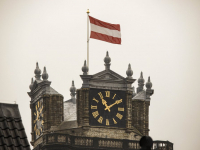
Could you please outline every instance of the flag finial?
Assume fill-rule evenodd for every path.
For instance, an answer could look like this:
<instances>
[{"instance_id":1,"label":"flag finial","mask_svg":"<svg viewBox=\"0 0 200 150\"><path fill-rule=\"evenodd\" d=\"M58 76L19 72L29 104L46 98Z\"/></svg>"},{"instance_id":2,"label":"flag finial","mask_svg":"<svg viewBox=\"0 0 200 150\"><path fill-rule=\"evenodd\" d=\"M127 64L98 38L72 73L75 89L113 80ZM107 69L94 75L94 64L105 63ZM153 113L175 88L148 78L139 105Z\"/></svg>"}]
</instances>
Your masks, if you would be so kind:
<instances>
[{"instance_id":1,"label":"flag finial","mask_svg":"<svg viewBox=\"0 0 200 150\"><path fill-rule=\"evenodd\" d=\"M88 15L90 13L88 8L87 11Z\"/></svg>"}]
</instances>

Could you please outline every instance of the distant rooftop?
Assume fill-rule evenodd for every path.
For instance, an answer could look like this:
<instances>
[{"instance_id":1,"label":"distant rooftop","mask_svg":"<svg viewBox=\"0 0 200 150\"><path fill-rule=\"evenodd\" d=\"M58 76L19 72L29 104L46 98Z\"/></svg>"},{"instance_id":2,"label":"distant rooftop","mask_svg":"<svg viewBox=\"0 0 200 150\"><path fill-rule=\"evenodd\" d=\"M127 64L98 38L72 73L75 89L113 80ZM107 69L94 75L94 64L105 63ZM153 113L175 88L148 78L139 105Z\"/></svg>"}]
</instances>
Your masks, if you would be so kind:
<instances>
[{"instance_id":1,"label":"distant rooftop","mask_svg":"<svg viewBox=\"0 0 200 150\"><path fill-rule=\"evenodd\" d=\"M0 150L30 150L30 146L28 141L24 127L22 122L20 113L17 104L14 104L0 103Z\"/></svg>"}]
</instances>

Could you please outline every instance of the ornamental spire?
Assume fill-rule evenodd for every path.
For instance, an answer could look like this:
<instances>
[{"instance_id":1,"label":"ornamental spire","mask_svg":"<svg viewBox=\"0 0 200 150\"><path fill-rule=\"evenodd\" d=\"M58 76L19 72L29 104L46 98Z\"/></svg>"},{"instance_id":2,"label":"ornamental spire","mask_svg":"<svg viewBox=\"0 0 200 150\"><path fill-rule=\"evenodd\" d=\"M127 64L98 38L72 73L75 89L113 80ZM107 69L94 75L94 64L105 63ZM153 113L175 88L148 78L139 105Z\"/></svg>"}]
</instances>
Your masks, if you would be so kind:
<instances>
[{"instance_id":1,"label":"ornamental spire","mask_svg":"<svg viewBox=\"0 0 200 150\"><path fill-rule=\"evenodd\" d=\"M141 72L140 77L138 80L138 84L137 93L138 93L143 90L143 88L145 80L143 78L143 72Z\"/></svg>"},{"instance_id":2,"label":"ornamental spire","mask_svg":"<svg viewBox=\"0 0 200 150\"><path fill-rule=\"evenodd\" d=\"M47 81L48 77L47 70L46 72L46 68L45 66L43 72L42 77L44 81Z\"/></svg>"},{"instance_id":3,"label":"ornamental spire","mask_svg":"<svg viewBox=\"0 0 200 150\"><path fill-rule=\"evenodd\" d=\"M87 65L86 64L86 59L84 62L84 66L82 67L83 75L87 75L88 74L88 70L89 70Z\"/></svg>"},{"instance_id":4,"label":"ornamental spire","mask_svg":"<svg viewBox=\"0 0 200 150\"><path fill-rule=\"evenodd\" d=\"M109 56L108 50L106 53L106 57L104 59L105 65L104 63L105 67L105 70L110 70L110 67L111 63L110 65L111 59Z\"/></svg>"},{"instance_id":5,"label":"ornamental spire","mask_svg":"<svg viewBox=\"0 0 200 150\"><path fill-rule=\"evenodd\" d=\"M41 70L39 68L38 62L36 63L36 67L35 72L34 70L36 80L40 80L41 75L39 74L41 74Z\"/></svg>"},{"instance_id":6,"label":"ornamental spire","mask_svg":"<svg viewBox=\"0 0 200 150\"><path fill-rule=\"evenodd\" d=\"M133 71L132 71L130 63L129 62L128 68L126 72L127 76L127 78L132 79Z\"/></svg>"},{"instance_id":7,"label":"ornamental spire","mask_svg":"<svg viewBox=\"0 0 200 150\"><path fill-rule=\"evenodd\" d=\"M150 96L153 95L154 91L154 90L150 88L152 88L152 84L150 80L150 75L148 78L148 82L146 84L146 89L147 87L146 92L146 98L150 100Z\"/></svg>"},{"instance_id":8,"label":"ornamental spire","mask_svg":"<svg viewBox=\"0 0 200 150\"><path fill-rule=\"evenodd\" d=\"M148 82L146 83L146 87L147 89L151 89L152 88L152 84L150 80L150 75L148 78Z\"/></svg>"},{"instance_id":9,"label":"ornamental spire","mask_svg":"<svg viewBox=\"0 0 200 150\"><path fill-rule=\"evenodd\" d=\"M70 93L71 97L72 100L74 104L75 102L76 89L74 85L74 81L72 81L72 86L70 88L71 95Z\"/></svg>"}]
</instances>

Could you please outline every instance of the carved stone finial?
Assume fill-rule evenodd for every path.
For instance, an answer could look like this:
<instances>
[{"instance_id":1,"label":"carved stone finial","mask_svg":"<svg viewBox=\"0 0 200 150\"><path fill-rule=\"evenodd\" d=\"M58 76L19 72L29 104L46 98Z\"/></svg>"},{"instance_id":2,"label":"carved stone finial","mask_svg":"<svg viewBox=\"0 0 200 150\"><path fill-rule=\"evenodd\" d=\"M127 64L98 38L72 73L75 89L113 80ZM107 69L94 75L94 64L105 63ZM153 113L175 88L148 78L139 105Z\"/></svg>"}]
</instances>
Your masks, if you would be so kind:
<instances>
[{"instance_id":1,"label":"carved stone finial","mask_svg":"<svg viewBox=\"0 0 200 150\"><path fill-rule=\"evenodd\" d=\"M141 72L140 77L138 80L139 85L140 84L144 84L145 80L143 78L143 72Z\"/></svg>"},{"instance_id":2,"label":"carved stone finial","mask_svg":"<svg viewBox=\"0 0 200 150\"><path fill-rule=\"evenodd\" d=\"M109 54L107 50L106 57L104 59L105 64L103 65L105 65L105 69L108 70L110 69L110 64L111 66L110 61L111 63L111 57L110 59Z\"/></svg>"},{"instance_id":3,"label":"carved stone finial","mask_svg":"<svg viewBox=\"0 0 200 150\"><path fill-rule=\"evenodd\" d=\"M41 74L41 70L39 68L38 62L36 63L36 67L35 72L34 70L36 80L40 80L41 75L39 74Z\"/></svg>"},{"instance_id":4,"label":"carved stone finial","mask_svg":"<svg viewBox=\"0 0 200 150\"><path fill-rule=\"evenodd\" d=\"M131 68L131 65L129 63L128 68L126 72L128 78L131 79L132 79L133 72Z\"/></svg>"},{"instance_id":5,"label":"carved stone finial","mask_svg":"<svg viewBox=\"0 0 200 150\"><path fill-rule=\"evenodd\" d=\"M154 91L154 90L150 88L152 88L152 84L150 80L150 77L148 77L148 82L146 84L146 89L147 87L146 92L146 98L150 100L150 96L153 95Z\"/></svg>"},{"instance_id":6,"label":"carved stone finial","mask_svg":"<svg viewBox=\"0 0 200 150\"><path fill-rule=\"evenodd\" d=\"M46 69L46 68L45 66L43 72L42 77L45 82L48 78L48 75Z\"/></svg>"},{"instance_id":7,"label":"carved stone finial","mask_svg":"<svg viewBox=\"0 0 200 150\"><path fill-rule=\"evenodd\" d=\"M141 72L140 77L138 80L138 84L137 93L138 93L143 90L143 88L145 80L143 78L143 72Z\"/></svg>"},{"instance_id":8,"label":"carved stone finial","mask_svg":"<svg viewBox=\"0 0 200 150\"><path fill-rule=\"evenodd\" d=\"M150 75L148 78L148 82L146 83L146 87L147 89L151 89L152 88L152 84L150 80Z\"/></svg>"},{"instance_id":9,"label":"carved stone finial","mask_svg":"<svg viewBox=\"0 0 200 150\"><path fill-rule=\"evenodd\" d=\"M83 75L87 75L88 70L89 70L87 65L86 64L86 59L84 62L84 66L82 67Z\"/></svg>"},{"instance_id":10,"label":"carved stone finial","mask_svg":"<svg viewBox=\"0 0 200 150\"><path fill-rule=\"evenodd\" d=\"M31 80L31 84L29 85L30 91L32 89L33 85L33 77Z\"/></svg>"},{"instance_id":11,"label":"carved stone finial","mask_svg":"<svg viewBox=\"0 0 200 150\"><path fill-rule=\"evenodd\" d=\"M74 99L76 94L76 89L74 85L74 81L72 81L72 87L71 85L70 90L71 94L70 94L72 99Z\"/></svg>"}]
</instances>

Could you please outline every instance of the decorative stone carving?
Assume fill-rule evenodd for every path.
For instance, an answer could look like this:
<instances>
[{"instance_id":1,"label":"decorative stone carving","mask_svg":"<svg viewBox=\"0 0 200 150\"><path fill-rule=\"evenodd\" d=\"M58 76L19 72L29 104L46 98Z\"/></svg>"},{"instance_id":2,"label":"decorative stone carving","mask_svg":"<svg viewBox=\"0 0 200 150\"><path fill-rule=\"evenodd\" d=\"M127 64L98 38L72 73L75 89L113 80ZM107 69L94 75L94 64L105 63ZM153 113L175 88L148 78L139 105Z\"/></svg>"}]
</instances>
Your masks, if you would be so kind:
<instances>
[{"instance_id":1,"label":"decorative stone carving","mask_svg":"<svg viewBox=\"0 0 200 150\"><path fill-rule=\"evenodd\" d=\"M52 134L52 136L48 136L48 142L55 142L55 138Z\"/></svg>"},{"instance_id":2,"label":"decorative stone carving","mask_svg":"<svg viewBox=\"0 0 200 150\"><path fill-rule=\"evenodd\" d=\"M99 147L105 147L118 148L122 148L122 144L124 144L120 141L106 140L100 140L98 141Z\"/></svg>"},{"instance_id":3,"label":"decorative stone carving","mask_svg":"<svg viewBox=\"0 0 200 150\"><path fill-rule=\"evenodd\" d=\"M58 135L57 140L59 142L66 142L66 136Z\"/></svg>"}]
</instances>

